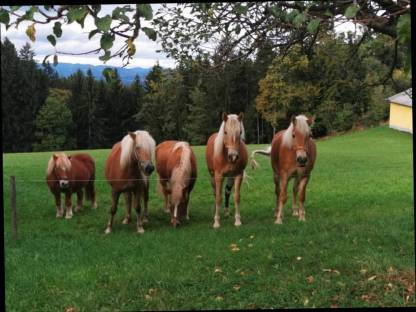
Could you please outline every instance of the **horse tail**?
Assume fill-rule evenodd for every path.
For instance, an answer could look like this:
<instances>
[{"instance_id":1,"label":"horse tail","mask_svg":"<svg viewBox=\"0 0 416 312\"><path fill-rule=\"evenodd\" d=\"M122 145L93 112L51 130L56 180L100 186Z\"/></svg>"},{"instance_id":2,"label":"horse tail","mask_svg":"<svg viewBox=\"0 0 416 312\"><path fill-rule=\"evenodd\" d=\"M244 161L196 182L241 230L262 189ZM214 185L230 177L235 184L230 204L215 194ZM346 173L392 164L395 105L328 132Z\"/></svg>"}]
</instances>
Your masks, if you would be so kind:
<instances>
[{"instance_id":1,"label":"horse tail","mask_svg":"<svg viewBox=\"0 0 416 312\"><path fill-rule=\"evenodd\" d=\"M270 157L271 153L271 146L268 146L266 150L254 150L251 155L251 165L252 169L256 169L256 168L260 167L260 166L256 160L254 158L255 154L259 154L264 155Z\"/></svg>"},{"instance_id":2,"label":"horse tail","mask_svg":"<svg viewBox=\"0 0 416 312\"><path fill-rule=\"evenodd\" d=\"M243 174L242 182L247 184L248 188L249 187L249 183L248 180L251 179L251 176L248 175L244 169Z\"/></svg>"}]
</instances>

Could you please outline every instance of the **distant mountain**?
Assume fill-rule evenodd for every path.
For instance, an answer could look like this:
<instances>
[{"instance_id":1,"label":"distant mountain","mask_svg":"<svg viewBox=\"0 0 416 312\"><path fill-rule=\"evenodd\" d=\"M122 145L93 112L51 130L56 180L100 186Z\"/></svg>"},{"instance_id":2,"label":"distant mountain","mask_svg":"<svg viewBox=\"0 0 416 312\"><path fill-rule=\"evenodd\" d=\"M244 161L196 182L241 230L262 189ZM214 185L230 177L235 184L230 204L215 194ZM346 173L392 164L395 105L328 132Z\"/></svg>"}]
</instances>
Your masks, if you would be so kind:
<instances>
[{"instance_id":1,"label":"distant mountain","mask_svg":"<svg viewBox=\"0 0 416 312\"><path fill-rule=\"evenodd\" d=\"M60 77L67 77L75 73L76 71L81 70L86 75L87 70L91 69L93 76L98 80L104 79L102 72L105 68L116 68L120 77L121 81L126 85L131 84L134 80L134 78L137 74L143 82L149 71L150 73L151 68L143 68L139 67L131 68L126 68L109 66L101 65L93 66L95 65L83 64L59 63L55 66L52 66L57 72ZM38 65L40 67L43 65L39 62Z\"/></svg>"}]
</instances>

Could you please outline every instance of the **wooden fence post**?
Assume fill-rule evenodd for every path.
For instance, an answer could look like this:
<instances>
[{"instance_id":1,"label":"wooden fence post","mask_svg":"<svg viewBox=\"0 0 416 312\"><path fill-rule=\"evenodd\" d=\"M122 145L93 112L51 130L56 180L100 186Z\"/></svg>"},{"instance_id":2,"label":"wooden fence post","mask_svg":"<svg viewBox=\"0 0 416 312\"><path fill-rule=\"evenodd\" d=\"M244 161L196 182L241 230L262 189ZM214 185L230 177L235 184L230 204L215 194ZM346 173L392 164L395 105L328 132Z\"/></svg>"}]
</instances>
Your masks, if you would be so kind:
<instances>
[{"instance_id":1,"label":"wooden fence post","mask_svg":"<svg viewBox=\"0 0 416 312\"><path fill-rule=\"evenodd\" d=\"M16 183L15 176L11 176L10 179L10 188L11 192L10 197L11 201L12 217L12 231L14 239L17 240L17 221L16 202Z\"/></svg>"}]
</instances>

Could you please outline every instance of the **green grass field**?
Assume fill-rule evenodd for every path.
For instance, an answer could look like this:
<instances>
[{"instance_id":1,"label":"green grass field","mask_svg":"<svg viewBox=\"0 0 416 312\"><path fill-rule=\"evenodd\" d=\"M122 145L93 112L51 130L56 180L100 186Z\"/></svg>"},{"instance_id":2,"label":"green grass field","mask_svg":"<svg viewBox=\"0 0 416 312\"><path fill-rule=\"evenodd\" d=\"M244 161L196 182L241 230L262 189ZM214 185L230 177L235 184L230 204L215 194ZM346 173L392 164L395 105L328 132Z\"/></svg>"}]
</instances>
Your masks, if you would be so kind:
<instances>
[{"instance_id":1,"label":"green grass field","mask_svg":"<svg viewBox=\"0 0 416 312\"><path fill-rule=\"evenodd\" d=\"M111 236L104 235L111 203L110 186L103 180L104 162L110 150L94 150L88 152L96 159L98 208L94 212L87 201L80 213L74 213L73 220L56 219L54 201L44 181L46 165L51 153L3 154L6 309L10 311L93 311L221 309L312 307L415 306L414 288L415 268L412 150L412 136L383 127L379 127L319 141L317 161L307 191L305 224L291 216L291 195L285 207L282 225L274 225L275 198L271 167L268 158L257 156L261 167L254 171L248 166L249 185L244 184L241 193L241 228L234 228L234 216L222 220L220 229L212 230L214 199L208 178L203 145L194 148L198 161L199 176L190 200L190 221L186 221L176 230L169 225L169 218L162 210L163 198L156 193L156 181L152 181L149 208L151 222L145 225L145 233L141 236L136 233L134 222L128 225L120 224L124 214L124 198L120 202ZM19 240L12 240L8 175L16 175ZM260 146L250 145L250 151ZM231 196L231 212L234 213Z\"/></svg>"}]
</instances>

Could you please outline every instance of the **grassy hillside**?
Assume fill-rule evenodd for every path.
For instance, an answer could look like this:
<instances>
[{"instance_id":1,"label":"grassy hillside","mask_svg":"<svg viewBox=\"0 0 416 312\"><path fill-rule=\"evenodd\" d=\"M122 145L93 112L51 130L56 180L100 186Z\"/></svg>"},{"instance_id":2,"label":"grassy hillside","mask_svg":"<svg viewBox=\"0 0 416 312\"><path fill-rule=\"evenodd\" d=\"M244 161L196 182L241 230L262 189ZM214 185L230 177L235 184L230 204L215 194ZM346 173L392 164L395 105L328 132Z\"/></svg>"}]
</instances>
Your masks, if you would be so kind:
<instances>
[{"instance_id":1,"label":"grassy hillside","mask_svg":"<svg viewBox=\"0 0 416 312\"><path fill-rule=\"evenodd\" d=\"M198 161L199 176L190 201L190 220L175 230L169 224L169 218L162 210L163 198L156 193L156 181L151 181L150 222L145 225L145 234L140 237L135 231L135 224L121 225L125 202L121 200L111 236L104 235L111 200L110 187L103 179L104 165L109 150L88 151L96 159L98 208L95 212L88 203L70 220L55 218L54 200L44 181L46 165L51 153L3 154L6 307L8 311L25 311L29 310L60 311L73 307L77 311L115 311L141 309L147 310L309 307L414 306L414 266L415 262L412 151L412 136L383 127L379 127L318 142L318 158L307 191L305 224L291 216L291 198L285 206L282 225L274 225L273 212L275 204L274 187L269 159L257 155L261 167L254 171L248 167L249 184L243 184L241 196L241 229L233 226L234 218L222 219L221 228L213 231L214 198L208 179L203 146L194 147ZM19 240L15 243L11 237L8 175L16 175L19 231ZM251 145L250 150L260 146Z\"/></svg>"}]
</instances>

